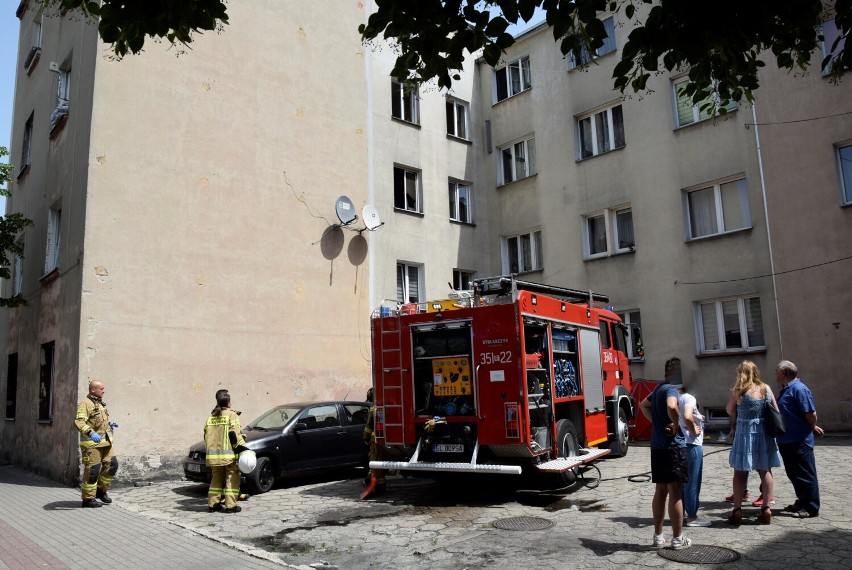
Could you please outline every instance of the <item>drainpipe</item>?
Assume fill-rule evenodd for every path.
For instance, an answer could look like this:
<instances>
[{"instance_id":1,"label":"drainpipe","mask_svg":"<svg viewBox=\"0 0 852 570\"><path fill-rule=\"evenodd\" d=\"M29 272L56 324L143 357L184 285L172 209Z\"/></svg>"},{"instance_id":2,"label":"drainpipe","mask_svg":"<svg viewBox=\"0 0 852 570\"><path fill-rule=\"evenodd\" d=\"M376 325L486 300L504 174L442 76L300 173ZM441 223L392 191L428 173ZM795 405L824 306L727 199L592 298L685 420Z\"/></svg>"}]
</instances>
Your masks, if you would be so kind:
<instances>
[{"instance_id":1,"label":"drainpipe","mask_svg":"<svg viewBox=\"0 0 852 570\"><path fill-rule=\"evenodd\" d=\"M363 45L365 62L366 88L366 120L367 166L368 204L375 204L374 141L373 98L372 69L372 52L369 46ZM370 311L381 303L376 302L375 284L376 264L376 240L372 240L368 245L368 307ZM375 8L375 2L370 2L371 8ZM372 9L367 12L372 14Z\"/></svg>"},{"instance_id":2,"label":"drainpipe","mask_svg":"<svg viewBox=\"0 0 852 570\"><path fill-rule=\"evenodd\" d=\"M770 265L774 299L779 339L779 347L781 354L781 359L784 359L781 325L781 318L779 309L775 269L769 218L766 187L759 134L759 129L756 111L756 102L752 101L752 105L753 121L760 178L762 196L770 261Z\"/></svg>"}]
</instances>

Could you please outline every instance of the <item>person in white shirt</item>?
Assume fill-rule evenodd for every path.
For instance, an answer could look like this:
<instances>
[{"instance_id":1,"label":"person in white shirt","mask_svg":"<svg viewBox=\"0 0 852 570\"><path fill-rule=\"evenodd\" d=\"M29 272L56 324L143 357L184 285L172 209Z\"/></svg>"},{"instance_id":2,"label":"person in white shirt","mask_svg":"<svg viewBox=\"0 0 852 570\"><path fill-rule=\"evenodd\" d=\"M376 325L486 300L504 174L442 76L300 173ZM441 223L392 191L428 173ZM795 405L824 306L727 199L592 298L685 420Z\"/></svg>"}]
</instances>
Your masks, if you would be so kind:
<instances>
[{"instance_id":1,"label":"person in white shirt","mask_svg":"<svg viewBox=\"0 0 852 570\"><path fill-rule=\"evenodd\" d=\"M689 480L683 487L683 501L686 527L706 527L711 525L711 521L698 517L699 499L701 487L703 464L703 438L704 418L698 410L695 397L688 393L685 387L681 386L678 400L680 428L686 439L687 461Z\"/></svg>"}]
</instances>

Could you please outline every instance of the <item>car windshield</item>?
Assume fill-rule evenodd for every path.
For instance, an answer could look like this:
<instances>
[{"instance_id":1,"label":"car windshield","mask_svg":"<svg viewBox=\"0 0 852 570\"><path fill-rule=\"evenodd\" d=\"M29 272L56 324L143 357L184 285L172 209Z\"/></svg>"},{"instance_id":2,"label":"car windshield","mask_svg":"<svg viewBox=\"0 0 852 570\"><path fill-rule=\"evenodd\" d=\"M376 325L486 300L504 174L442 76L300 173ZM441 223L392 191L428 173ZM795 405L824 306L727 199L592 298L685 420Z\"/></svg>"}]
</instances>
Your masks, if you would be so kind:
<instances>
[{"instance_id":1,"label":"car windshield","mask_svg":"<svg viewBox=\"0 0 852 570\"><path fill-rule=\"evenodd\" d=\"M303 408L288 406L279 406L265 413L248 425L247 428L261 430L280 430Z\"/></svg>"}]
</instances>

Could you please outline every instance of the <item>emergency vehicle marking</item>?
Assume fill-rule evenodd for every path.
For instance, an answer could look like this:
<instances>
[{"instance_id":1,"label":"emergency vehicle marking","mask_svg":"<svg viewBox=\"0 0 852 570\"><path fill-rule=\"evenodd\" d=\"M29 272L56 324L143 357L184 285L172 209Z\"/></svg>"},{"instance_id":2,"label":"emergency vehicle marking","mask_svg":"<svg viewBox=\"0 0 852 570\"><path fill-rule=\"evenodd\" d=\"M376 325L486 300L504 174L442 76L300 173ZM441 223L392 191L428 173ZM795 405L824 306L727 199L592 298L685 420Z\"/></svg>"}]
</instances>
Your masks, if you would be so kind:
<instances>
[{"instance_id":1,"label":"emergency vehicle marking","mask_svg":"<svg viewBox=\"0 0 852 570\"><path fill-rule=\"evenodd\" d=\"M602 351L603 361L606 363L612 363L614 362L613 355L611 352Z\"/></svg>"},{"instance_id":2,"label":"emergency vehicle marking","mask_svg":"<svg viewBox=\"0 0 852 570\"><path fill-rule=\"evenodd\" d=\"M499 338L497 339L483 339L482 343L486 345L493 345L506 344L510 343L508 338Z\"/></svg>"},{"instance_id":3,"label":"emergency vehicle marking","mask_svg":"<svg viewBox=\"0 0 852 570\"><path fill-rule=\"evenodd\" d=\"M506 351L494 352L486 352L481 354L481 364L512 363L512 352L507 350Z\"/></svg>"}]
</instances>

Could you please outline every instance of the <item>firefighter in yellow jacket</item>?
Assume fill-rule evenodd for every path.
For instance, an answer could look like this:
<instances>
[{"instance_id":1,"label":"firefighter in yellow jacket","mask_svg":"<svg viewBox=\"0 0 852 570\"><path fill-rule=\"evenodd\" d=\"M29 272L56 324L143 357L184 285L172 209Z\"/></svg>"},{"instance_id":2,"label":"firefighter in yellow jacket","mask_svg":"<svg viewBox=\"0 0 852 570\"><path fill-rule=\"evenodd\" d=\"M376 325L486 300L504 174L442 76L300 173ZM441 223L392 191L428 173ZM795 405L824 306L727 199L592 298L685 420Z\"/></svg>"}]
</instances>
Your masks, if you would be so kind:
<instances>
[{"instance_id":1,"label":"firefighter in yellow jacket","mask_svg":"<svg viewBox=\"0 0 852 570\"><path fill-rule=\"evenodd\" d=\"M367 391L366 400L371 404L367 421L362 436L363 442L370 446L369 457L369 461L376 461L385 459L384 447L377 444L375 434L375 418L377 411L377 407L373 404L374 400L374 392L372 387ZM382 469L373 469L371 468L365 481L366 488L361 495L362 500L372 495L378 495L384 493L386 489L386 470Z\"/></svg>"},{"instance_id":2,"label":"firefighter in yellow jacket","mask_svg":"<svg viewBox=\"0 0 852 570\"><path fill-rule=\"evenodd\" d=\"M109 415L105 404L102 399L105 389L102 382L94 380L89 383L89 394L78 406L75 423L79 432L83 472L81 481L82 497L82 507L87 508L100 507L104 504L109 504L113 501L107 494L110 484L118 469L118 461L113 452L113 429L116 425L109 422Z\"/></svg>"},{"instance_id":3,"label":"firefighter in yellow jacket","mask_svg":"<svg viewBox=\"0 0 852 570\"><path fill-rule=\"evenodd\" d=\"M208 493L208 512L221 511L228 513L241 512L241 507L236 504L239 493L241 475L237 462L237 454L245 448L246 443L242 433L238 414L230 409L230 394L221 390L217 395L217 405L212 411L205 425L204 436L206 451L206 464L211 468L212 477Z\"/></svg>"}]
</instances>

